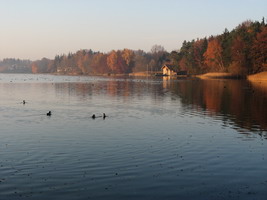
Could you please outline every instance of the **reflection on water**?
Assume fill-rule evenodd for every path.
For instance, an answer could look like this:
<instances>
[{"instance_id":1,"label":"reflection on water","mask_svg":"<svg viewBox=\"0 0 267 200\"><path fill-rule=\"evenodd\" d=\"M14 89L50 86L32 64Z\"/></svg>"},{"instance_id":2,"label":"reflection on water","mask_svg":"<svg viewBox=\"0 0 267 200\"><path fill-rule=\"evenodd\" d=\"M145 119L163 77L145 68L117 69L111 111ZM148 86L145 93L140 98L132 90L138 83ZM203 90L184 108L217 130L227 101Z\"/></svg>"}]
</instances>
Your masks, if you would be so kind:
<instances>
[{"instance_id":1,"label":"reflection on water","mask_svg":"<svg viewBox=\"0 0 267 200\"><path fill-rule=\"evenodd\" d=\"M81 200L88 199L204 199L252 199L265 200L267 195L267 178L266 169L267 161L266 148L267 144L266 135L266 88L264 84L233 80L217 81L187 79L179 80L163 80L159 78L148 78L141 79L118 77L83 77L40 75L0 75L0 199L24 200L47 199ZM105 112L109 117L92 119L92 113L101 116ZM45 115L51 109L52 116ZM24 99L27 103L23 104Z\"/></svg>"},{"instance_id":2,"label":"reflection on water","mask_svg":"<svg viewBox=\"0 0 267 200\"><path fill-rule=\"evenodd\" d=\"M267 122L267 87L262 83L251 83L246 81L234 80L202 80L194 79L196 80L181 81L177 82L173 81L164 81L164 87L169 89L175 95L179 96L186 112L189 106L190 107L201 113L205 112L210 116L219 118L223 121L225 126L233 126L242 133L256 132L261 135L263 134L266 138Z\"/></svg>"},{"instance_id":3,"label":"reflection on water","mask_svg":"<svg viewBox=\"0 0 267 200\"><path fill-rule=\"evenodd\" d=\"M160 80L152 80L144 85L144 80L126 79L110 79L105 81L105 84L101 83L102 84L93 83L89 84L81 83L56 83L55 87L57 94L61 93L81 98L92 98L92 96L97 94L99 95L104 94L109 96L109 98L115 98L119 97L122 98L124 103L128 102L130 104L136 99L141 100L148 96L154 102L169 98L172 102L180 100L183 105L182 109L186 112L193 112L187 109L193 109L201 115L203 113L215 118L220 118L223 122L225 126L233 126L242 133L246 130L262 134L267 130L267 86L265 83L257 82L252 82L236 80L200 80L196 79L192 80L162 80L162 84Z\"/></svg>"}]
</instances>

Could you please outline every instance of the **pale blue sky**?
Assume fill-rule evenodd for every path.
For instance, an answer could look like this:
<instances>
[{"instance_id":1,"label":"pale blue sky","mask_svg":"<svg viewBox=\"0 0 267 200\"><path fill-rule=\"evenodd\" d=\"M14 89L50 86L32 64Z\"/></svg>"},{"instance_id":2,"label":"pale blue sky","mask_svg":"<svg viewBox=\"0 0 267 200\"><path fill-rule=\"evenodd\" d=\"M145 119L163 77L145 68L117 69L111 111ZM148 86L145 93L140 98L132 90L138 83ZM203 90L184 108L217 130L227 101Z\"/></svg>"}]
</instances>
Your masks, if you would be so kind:
<instances>
[{"instance_id":1,"label":"pale blue sky","mask_svg":"<svg viewBox=\"0 0 267 200\"><path fill-rule=\"evenodd\" d=\"M53 58L57 54L61 54L71 52L75 52L80 49L92 49L96 51L108 52L113 49L119 49L128 48L136 50L141 49L149 52L153 44L158 44L164 46L169 51L179 49L184 40L190 40L212 35L221 34L225 28L232 30L240 23L248 19L261 21L263 17L267 18L267 0L0 0L0 59L8 57L12 57L24 59L40 59L43 57Z\"/></svg>"}]
</instances>

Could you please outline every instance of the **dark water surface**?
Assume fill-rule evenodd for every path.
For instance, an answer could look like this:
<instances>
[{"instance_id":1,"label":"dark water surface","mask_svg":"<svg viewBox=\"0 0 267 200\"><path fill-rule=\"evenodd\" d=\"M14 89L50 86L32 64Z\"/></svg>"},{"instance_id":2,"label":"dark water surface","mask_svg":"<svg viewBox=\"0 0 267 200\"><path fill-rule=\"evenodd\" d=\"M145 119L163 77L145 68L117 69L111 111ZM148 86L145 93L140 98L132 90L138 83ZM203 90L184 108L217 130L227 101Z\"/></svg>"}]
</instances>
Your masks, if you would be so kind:
<instances>
[{"instance_id":1,"label":"dark water surface","mask_svg":"<svg viewBox=\"0 0 267 200\"><path fill-rule=\"evenodd\" d=\"M0 74L0 200L28 199L33 200L62 199L66 200L101 199L229 199L249 199L267 200L267 88L266 83L253 83L235 80L176 80L90 77L82 77L39 75L16 75ZM101 116L103 112L109 116L104 120L100 117L95 119L91 119L92 113ZM53 116L45 116L50 109ZM26 100L26 105L21 104L22 100Z\"/></svg>"}]
</instances>

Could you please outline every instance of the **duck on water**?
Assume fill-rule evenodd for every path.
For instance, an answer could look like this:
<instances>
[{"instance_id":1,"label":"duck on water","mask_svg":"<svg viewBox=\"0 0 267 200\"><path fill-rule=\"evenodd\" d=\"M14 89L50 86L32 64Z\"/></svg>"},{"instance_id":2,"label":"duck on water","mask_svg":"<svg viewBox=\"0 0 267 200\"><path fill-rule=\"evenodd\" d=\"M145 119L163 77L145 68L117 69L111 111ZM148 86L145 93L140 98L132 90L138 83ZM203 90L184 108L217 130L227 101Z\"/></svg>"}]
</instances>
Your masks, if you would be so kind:
<instances>
[{"instance_id":1,"label":"duck on water","mask_svg":"<svg viewBox=\"0 0 267 200\"><path fill-rule=\"evenodd\" d=\"M50 110L46 115L49 116L53 115L52 114Z\"/></svg>"},{"instance_id":2,"label":"duck on water","mask_svg":"<svg viewBox=\"0 0 267 200\"><path fill-rule=\"evenodd\" d=\"M104 120L107 116L104 112L102 116L97 116L94 114L92 115L92 119L98 118L102 117Z\"/></svg>"}]
</instances>

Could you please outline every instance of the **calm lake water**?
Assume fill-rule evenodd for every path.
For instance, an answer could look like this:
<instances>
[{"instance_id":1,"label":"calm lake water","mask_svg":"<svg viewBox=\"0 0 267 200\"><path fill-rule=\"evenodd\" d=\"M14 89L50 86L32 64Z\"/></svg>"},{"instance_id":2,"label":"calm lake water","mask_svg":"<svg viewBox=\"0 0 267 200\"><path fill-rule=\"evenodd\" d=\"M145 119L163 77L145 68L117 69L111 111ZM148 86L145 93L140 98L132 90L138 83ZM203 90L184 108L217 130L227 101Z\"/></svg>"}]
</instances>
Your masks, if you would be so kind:
<instances>
[{"instance_id":1,"label":"calm lake water","mask_svg":"<svg viewBox=\"0 0 267 200\"><path fill-rule=\"evenodd\" d=\"M253 83L237 80L198 80L194 79L174 80L166 80L162 78L146 79L99 77L91 77L39 75L18 75L0 74L0 200L7 200L41 200L54 199L61 200L108 199L179 199L218 200L222 199L267 200L267 83ZM108 116L105 120L101 117L92 120L91 115L102 116L103 112ZM53 116L45 116L50 109ZM27 102L24 106L22 100Z\"/></svg>"}]
</instances>

